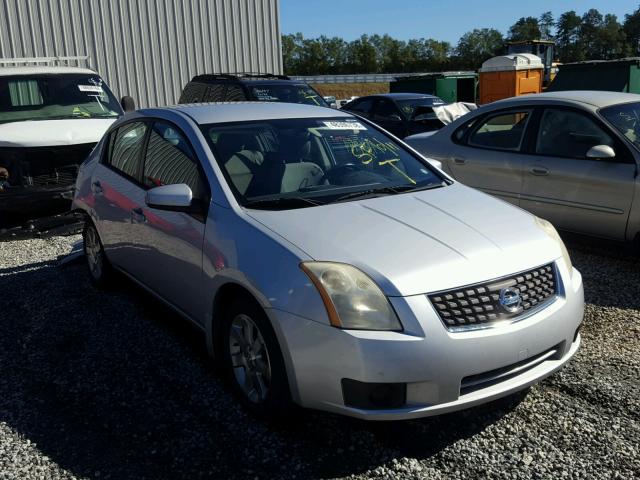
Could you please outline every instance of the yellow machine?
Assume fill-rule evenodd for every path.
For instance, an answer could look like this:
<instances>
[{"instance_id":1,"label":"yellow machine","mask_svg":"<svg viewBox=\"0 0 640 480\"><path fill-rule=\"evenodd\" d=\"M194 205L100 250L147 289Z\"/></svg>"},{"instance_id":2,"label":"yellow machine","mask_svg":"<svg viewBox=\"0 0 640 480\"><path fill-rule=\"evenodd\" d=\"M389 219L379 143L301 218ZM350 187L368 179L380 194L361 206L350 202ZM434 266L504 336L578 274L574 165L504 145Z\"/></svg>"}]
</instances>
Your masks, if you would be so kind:
<instances>
[{"instance_id":1,"label":"yellow machine","mask_svg":"<svg viewBox=\"0 0 640 480\"><path fill-rule=\"evenodd\" d=\"M553 79L557 71L556 63L554 63L555 49L555 42L548 40L528 40L524 41L507 42L507 54L518 54L523 53L534 54L540 58L544 66L543 87L546 87Z\"/></svg>"}]
</instances>

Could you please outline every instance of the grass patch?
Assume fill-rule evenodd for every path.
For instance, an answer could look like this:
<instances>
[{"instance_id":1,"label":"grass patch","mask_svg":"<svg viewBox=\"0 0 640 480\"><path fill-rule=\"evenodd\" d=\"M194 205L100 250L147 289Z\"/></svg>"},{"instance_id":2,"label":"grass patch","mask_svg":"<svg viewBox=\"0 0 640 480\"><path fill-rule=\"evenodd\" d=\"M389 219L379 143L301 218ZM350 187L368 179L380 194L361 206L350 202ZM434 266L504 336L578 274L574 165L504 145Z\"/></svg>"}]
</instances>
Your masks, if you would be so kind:
<instances>
[{"instance_id":1,"label":"grass patch","mask_svg":"<svg viewBox=\"0 0 640 480\"><path fill-rule=\"evenodd\" d=\"M312 84L313 88L317 90L322 96L334 96L338 99L346 99L352 96L363 96L384 93L389 93L389 82L380 82L378 83L353 83L331 84Z\"/></svg>"}]
</instances>

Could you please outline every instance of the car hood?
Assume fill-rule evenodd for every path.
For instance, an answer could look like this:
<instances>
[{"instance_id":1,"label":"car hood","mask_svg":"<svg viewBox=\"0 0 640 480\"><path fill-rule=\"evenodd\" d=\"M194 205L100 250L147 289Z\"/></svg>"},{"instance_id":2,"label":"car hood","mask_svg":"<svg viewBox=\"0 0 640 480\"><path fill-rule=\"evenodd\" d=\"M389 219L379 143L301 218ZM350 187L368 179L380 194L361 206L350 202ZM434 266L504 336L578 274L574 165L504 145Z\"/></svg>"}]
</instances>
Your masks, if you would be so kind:
<instances>
[{"instance_id":1,"label":"car hood","mask_svg":"<svg viewBox=\"0 0 640 480\"><path fill-rule=\"evenodd\" d=\"M22 121L0 124L0 147L32 147L49 146L70 145L90 143L97 143L115 120L115 119L62 119L56 120Z\"/></svg>"},{"instance_id":2,"label":"car hood","mask_svg":"<svg viewBox=\"0 0 640 480\"><path fill-rule=\"evenodd\" d=\"M558 244L537 226L535 217L512 205L457 183L451 186L430 190L286 211L246 210L250 216L309 255L313 260L343 262L356 266L373 278L388 296L407 296L454 288L508 275L551 262L562 255Z\"/></svg>"}]
</instances>

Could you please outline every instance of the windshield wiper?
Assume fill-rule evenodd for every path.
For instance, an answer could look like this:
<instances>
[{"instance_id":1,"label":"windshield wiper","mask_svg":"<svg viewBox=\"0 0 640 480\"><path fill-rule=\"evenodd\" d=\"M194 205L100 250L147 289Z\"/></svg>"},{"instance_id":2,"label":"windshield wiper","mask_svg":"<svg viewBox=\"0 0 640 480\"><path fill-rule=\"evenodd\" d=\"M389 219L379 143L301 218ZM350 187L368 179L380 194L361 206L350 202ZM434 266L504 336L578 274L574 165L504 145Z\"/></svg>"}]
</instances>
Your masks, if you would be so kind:
<instances>
[{"instance_id":1,"label":"windshield wiper","mask_svg":"<svg viewBox=\"0 0 640 480\"><path fill-rule=\"evenodd\" d=\"M332 203L337 202L345 201L358 198L372 196L378 196L386 194L395 194L413 191L418 191L441 187L443 186L443 182L438 184L418 185L383 186L385 187L374 188L356 192L349 193L338 197L332 200Z\"/></svg>"},{"instance_id":2,"label":"windshield wiper","mask_svg":"<svg viewBox=\"0 0 640 480\"><path fill-rule=\"evenodd\" d=\"M274 198L268 198L253 200L249 200L242 205L247 208L265 209L282 207L280 208L298 208L312 206L319 206L325 203L303 197L278 197Z\"/></svg>"}]
</instances>

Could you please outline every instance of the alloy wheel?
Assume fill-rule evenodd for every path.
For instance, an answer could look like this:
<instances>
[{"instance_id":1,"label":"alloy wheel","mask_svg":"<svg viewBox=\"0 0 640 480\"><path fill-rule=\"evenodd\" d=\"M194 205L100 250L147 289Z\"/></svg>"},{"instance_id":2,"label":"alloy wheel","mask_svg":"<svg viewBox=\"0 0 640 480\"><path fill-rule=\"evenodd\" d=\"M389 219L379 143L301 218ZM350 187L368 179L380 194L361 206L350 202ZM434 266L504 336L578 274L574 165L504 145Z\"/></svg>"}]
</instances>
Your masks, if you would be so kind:
<instances>
[{"instance_id":1,"label":"alloy wheel","mask_svg":"<svg viewBox=\"0 0 640 480\"><path fill-rule=\"evenodd\" d=\"M238 385L249 401L256 404L264 403L268 395L271 382L271 368L268 350L262 334L254 321L248 315L238 314L231 323L229 333L229 351L234 376Z\"/></svg>"},{"instance_id":2,"label":"alloy wheel","mask_svg":"<svg viewBox=\"0 0 640 480\"><path fill-rule=\"evenodd\" d=\"M94 279L98 279L101 278L103 270L103 256L102 247L95 228L90 227L85 230L84 240L85 254L87 259L87 263L91 274Z\"/></svg>"}]
</instances>

